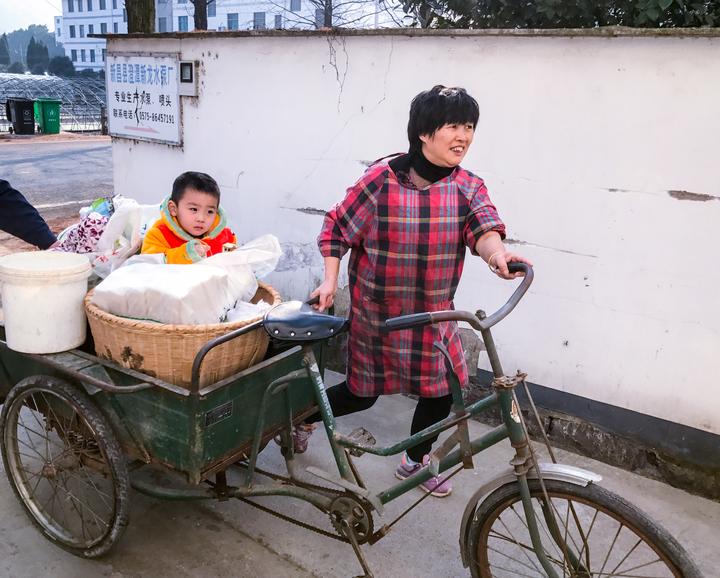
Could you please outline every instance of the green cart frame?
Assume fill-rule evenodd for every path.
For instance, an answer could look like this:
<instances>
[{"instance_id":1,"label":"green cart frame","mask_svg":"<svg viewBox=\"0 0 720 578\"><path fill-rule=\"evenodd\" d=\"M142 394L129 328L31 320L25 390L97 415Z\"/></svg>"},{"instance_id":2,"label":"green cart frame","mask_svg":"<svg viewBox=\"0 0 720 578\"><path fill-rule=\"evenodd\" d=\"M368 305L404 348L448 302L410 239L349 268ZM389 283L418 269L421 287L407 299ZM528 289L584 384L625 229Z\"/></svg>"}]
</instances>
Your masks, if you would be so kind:
<instances>
[{"instance_id":1,"label":"green cart frame","mask_svg":"<svg viewBox=\"0 0 720 578\"><path fill-rule=\"evenodd\" d=\"M410 315L387 320L388 330L400 330L450 320L467 322L482 335L495 377L493 394L466 406L455 372L450 370L453 407L448 418L390 446L377 447L372 436L362 428L348 435L339 432L325 392L322 367L324 342L344 329L347 320L317 313L306 304L287 302L271 310L263 320L208 342L196 356L190 390L120 366L82 350L46 355L23 354L8 349L0 326L0 399L5 398L0 419L3 462L10 484L31 520L50 541L77 555L90 558L105 555L120 538L127 525L131 488L158 498L182 500L238 498L266 510L251 499L258 496L284 496L306 501L328 515L331 529L323 530L276 512L285 519L351 545L366 578L373 576L361 547L381 540L404 514L375 528L386 504L439 474L448 477L473 466L473 455L509 437L514 451L508 472L480 486L466 506L460 529L460 554L472 577L520 576L663 576L697 578L700 574L680 545L635 507L599 486L600 476L571 466L537 462L514 389L524 382L524 375L505 376L489 329L512 312L533 281L533 270L524 264L513 264L513 269L526 274L507 304L491 315L454 310ZM219 382L199 388L200 366L208 352L222 343L261 327L286 347L259 364ZM393 457L440 432L452 429L452 434L432 453L427 467L388 488L377 491L364 481L354 459L364 453ZM291 427L319 409L338 471L330 472L303 465L293 452ZM279 442L287 470L281 473L261 471L257 466L258 454L273 437ZM491 407L499 407L502 423L475 440L469 437L468 420ZM179 487L150 481L140 473L150 463L184 475L186 485ZM229 468L239 469L241 482L230 486L226 473ZM450 362L442 344L435 345Z\"/></svg>"}]
</instances>

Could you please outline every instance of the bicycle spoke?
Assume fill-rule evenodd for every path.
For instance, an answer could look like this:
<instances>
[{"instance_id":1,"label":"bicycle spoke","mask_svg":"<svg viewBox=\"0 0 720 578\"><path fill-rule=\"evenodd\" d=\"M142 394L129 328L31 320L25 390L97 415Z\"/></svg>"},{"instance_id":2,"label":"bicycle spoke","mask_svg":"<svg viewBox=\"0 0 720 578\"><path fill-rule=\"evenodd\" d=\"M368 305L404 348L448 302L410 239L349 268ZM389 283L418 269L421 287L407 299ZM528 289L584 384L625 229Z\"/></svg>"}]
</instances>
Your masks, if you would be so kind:
<instances>
[{"instance_id":1,"label":"bicycle spoke","mask_svg":"<svg viewBox=\"0 0 720 578\"><path fill-rule=\"evenodd\" d=\"M611 574L614 576L632 576L625 573L630 572L632 572L659 562L663 562L662 561L659 557L654 560L650 562L644 563L634 567L628 569L623 571L623 574Z\"/></svg>"},{"instance_id":2,"label":"bicycle spoke","mask_svg":"<svg viewBox=\"0 0 720 578\"><path fill-rule=\"evenodd\" d=\"M533 566L526 564L515 558L506 553L494 548L488 547L488 551L494 552L532 571L534 570L542 575L542 573L538 567L533 565Z\"/></svg>"},{"instance_id":3,"label":"bicycle spoke","mask_svg":"<svg viewBox=\"0 0 720 578\"><path fill-rule=\"evenodd\" d=\"M589 544L590 536L592 532L594 525L599 513L599 510L595 509L595 512L591 521L585 540L583 546L584 550L587 546L588 554L587 553L588 570L591 567L589 558L590 552L589 553L590 548ZM578 557L582 558L583 554L583 551L581 551Z\"/></svg>"},{"instance_id":4,"label":"bicycle spoke","mask_svg":"<svg viewBox=\"0 0 720 578\"><path fill-rule=\"evenodd\" d=\"M522 552L524 553L528 560L533 566L536 571L540 572L540 569L535 565L533 561L530 557L526 549L520 546L519 542L513 537L513 542L520 547ZM507 532L512 535L512 531L508 528L504 521L499 517L498 519Z\"/></svg>"},{"instance_id":5,"label":"bicycle spoke","mask_svg":"<svg viewBox=\"0 0 720 578\"><path fill-rule=\"evenodd\" d=\"M606 556L603 562L603 564L600 570L599 575L603 573L613 549L618 537L621 532L623 527L622 524L618 523L618 529L610 545Z\"/></svg>"},{"instance_id":6,"label":"bicycle spoke","mask_svg":"<svg viewBox=\"0 0 720 578\"><path fill-rule=\"evenodd\" d=\"M615 575L615 574L622 565L642 541L642 539L638 539L634 546L630 549L627 553L620 561L611 572L611 575Z\"/></svg>"}]
</instances>

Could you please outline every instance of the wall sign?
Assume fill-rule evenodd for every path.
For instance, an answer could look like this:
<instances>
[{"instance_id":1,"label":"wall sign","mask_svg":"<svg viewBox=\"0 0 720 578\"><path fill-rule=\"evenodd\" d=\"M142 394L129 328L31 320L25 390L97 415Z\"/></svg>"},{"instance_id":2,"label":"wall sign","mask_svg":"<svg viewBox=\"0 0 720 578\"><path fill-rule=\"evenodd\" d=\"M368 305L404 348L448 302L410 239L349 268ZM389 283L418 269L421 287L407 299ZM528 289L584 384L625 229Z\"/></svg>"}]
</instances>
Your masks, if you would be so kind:
<instances>
[{"instance_id":1,"label":"wall sign","mask_svg":"<svg viewBox=\"0 0 720 578\"><path fill-rule=\"evenodd\" d=\"M115 55L109 54L107 58L106 68L108 111L108 130L112 136L176 144L181 144L180 112L178 90L178 80L179 62L176 56L149 56Z\"/></svg>"}]
</instances>

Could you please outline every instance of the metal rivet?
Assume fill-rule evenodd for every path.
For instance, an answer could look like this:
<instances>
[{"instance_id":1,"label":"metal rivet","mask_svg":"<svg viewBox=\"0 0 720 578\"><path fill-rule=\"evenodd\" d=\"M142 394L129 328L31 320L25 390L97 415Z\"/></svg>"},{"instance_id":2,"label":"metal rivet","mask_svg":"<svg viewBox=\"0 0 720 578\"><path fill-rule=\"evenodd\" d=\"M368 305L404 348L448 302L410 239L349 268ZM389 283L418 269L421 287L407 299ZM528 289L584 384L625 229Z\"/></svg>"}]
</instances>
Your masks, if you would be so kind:
<instances>
[{"instance_id":1,"label":"metal rivet","mask_svg":"<svg viewBox=\"0 0 720 578\"><path fill-rule=\"evenodd\" d=\"M333 333L334 331L334 329L332 328L330 328L330 333Z\"/></svg>"},{"instance_id":2,"label":"metal rivet","mask_svg":"<svg viewBox=\"0 0 720 578\"><path fill-rule=\"evenodd\" d=\"M274 334L279 334L279 330L277 329L275 329L274 332Z\"/></svg>"},{"instance_id":3,"label":"metal rivet","mask_svg":"<svg viewBox=\"0 0 720 578\"><path fill-rule=\"evenodd\" d=\"M290 334L290 336L295 336L295 332L291 331Z\"/></svg>"},{"instance_id":4,"label":"metal rivet","mask_svg":"<svg viewBox=\"0 0 720 578\"><path fill-rule=\"evenodd\" d=\"M308 336L311 336L312 334L311 330L310 332L309 330L307 333Z\"/></svg>"}]
</instances>

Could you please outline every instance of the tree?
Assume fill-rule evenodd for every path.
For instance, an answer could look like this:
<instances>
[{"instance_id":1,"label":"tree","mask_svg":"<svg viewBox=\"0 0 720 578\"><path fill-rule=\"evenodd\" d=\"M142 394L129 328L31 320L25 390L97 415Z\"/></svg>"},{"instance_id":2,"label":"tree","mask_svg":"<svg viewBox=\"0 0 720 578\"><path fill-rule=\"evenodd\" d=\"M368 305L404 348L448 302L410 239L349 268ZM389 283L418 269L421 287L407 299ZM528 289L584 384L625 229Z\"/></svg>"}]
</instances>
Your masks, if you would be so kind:
<instances>
[{"instance_id":1,"label":"tree","mask_svg":"<svg viewBox=\"0 0 720 578\"><path fill-rule=\"evenodd\" d=\"M49 63L49 59L47 47L43 43L35 41L34 37L31 37L26 50L26 62L28 69L33 70L41 69L41 73L45 71Z\"/></svg>"},{"instance_id":2,"label":"tree","mask_svg":"<svg viewBox=\"0 0 720 578\"><path fill-rule=\"evenodd\" d=\"M7 38L10 55L10 61L16 61L25 62L26 58L26 51L30 38L34 38L35 41L43 43L48 49L49 57L58 56L62 56L65 54L64 49L60 43L56 42L54 34L50 33L45 25L31 25L26 29L19 29L7 34Z\"/></svg>"},{"instance_id":3,"label":"tree","mask_svg":"<svg viewBox=\"0 0 720 578\"><path fill-rule=\"evenodd\" d=\"M128 29L128 33L153 33L155 28L155 4L154 0L125 0L125 7L127 11Z\"/></svg>"},{"instance_id":4,"label":"tree","mask_svg":"<svg viewBox=\"0 0 720 578\"><path fill-rule=\"evenodd\" d=\"M10 73L21 74L25 72L25 68L21 62L14 62L8 67L7 72Z\"/></svg>"},{"instance_id":5,"label":"tree","mask_svg":"<svg viewBox=\"0 0 720 578\"><path fill-rule=\"evenodd\" d=\"M56 56L51 59L48 66L48 72L53 75L61 77L70 77L74 76L76 72L73 64L69 57L65 56Z\"/></svg>"},{"instance_id":6,"label":"tree","mask_svg":"<svg viewBox=\"0 0 720 578\"><path fill-rule=\"evenodd\" d=\"M95 78L96 74L92 69L88 68L89 69L84 69L79 72L78 76L86 78Z\"/></svg>"},{"instance_id":7,"label":"tree","mask_svg":"<svg viewBox=\"0 0 720 578\"><path fill-rule=\"evenodd\" d=\"M684 27L717 26L720 22L720 3L716 0L538 0L531 2L524 0L404 0L404 8L407 13L416 16L423 12L434 26L452 28L590 28L602 26L654 27Z\"/></svg>"},{"instance_id":8,"label":"tree","mask_svg":"<svg viewBox=\"0 0 720 578\"><path fill-rule=\"evenodd\" d=\"M310 26L318 28L377 26L390 24L395 25L401 25L402 12L396 0L300 0L298 10L288 9L287 3L282 0L270 0L271 4L282 13L285 21L285 27L305 27ZM378 20L382 17L383 23Z\"/></svg>"},{"instance_id":9,"label":"tree","mask_svg":"<svg viewBox=\"0 0 720 578\"><path fill-rule=\"evenodd\" d=\"M0 38L0 65L9 65L11 61L10 60L9 46L6 34L3 34Z\"/></svg>"},{"instance_id":10,"label":"tree","mask_svg":"<svg viewBox=\"0 0 720 578\"><path fill-rule=\"evenodd\" d=\"M207 30L208 22L207 20L208 14L207 6L216 0L190 0L194 7L194 30Z\"/></svg>"}]
</instances>

